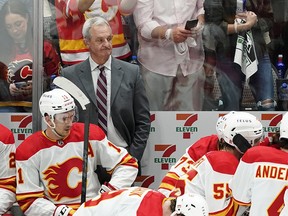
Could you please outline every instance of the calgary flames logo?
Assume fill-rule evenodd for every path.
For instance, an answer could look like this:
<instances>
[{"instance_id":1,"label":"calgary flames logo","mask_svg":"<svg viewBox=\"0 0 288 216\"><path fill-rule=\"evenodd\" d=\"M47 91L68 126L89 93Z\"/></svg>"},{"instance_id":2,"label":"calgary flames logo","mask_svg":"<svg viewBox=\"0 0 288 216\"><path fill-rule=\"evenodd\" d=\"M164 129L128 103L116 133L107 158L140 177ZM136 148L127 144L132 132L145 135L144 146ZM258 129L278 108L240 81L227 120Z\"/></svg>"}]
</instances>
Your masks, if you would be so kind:
<instances>
[{"instance_id":1,"label":"calgary flames logo","mask_svg":"<svg viewBox=\"0 0 288 216\"><path fill-rule=\"evenodd\" d=\"M8 82L11 83L16 82L27 81L32 80L32 67L33 63L31 60L27 59L22 59L24 60L17 60L10 63L9 62L8 69Z\"/></svg>"},{"instance_id":2,"label":"calgary flames logo","mask_svg":"<svg viewBox=\"0 0 288 216\"><path fill-rule=\"evenodd\" d=\"M68 181L71 180L80 179L73 176L76 171L78 174L82 172L82 160L79 158L73 158L69 160L64 162L65 163L53 165L47 168L47 170L43 172L44 176L44 178L47 182L48 194L49 192L50 197L54 199L56 201L60 201L63 197L72 198L77 197L81 195L81 186L82 188L81 177L79 182L75 182L72 184Z\"/></svg>"}]
</instances>

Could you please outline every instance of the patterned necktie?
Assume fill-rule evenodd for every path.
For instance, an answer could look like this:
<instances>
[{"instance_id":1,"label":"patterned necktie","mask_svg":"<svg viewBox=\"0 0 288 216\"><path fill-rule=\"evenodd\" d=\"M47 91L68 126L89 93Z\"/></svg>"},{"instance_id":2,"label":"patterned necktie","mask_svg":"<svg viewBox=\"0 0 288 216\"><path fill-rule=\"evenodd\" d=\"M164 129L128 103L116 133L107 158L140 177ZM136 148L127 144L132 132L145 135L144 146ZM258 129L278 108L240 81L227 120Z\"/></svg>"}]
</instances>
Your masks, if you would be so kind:
<instances>
[{"instance_id":1,"label":"patterned necktie","mask_svg":"<svg viewBox=\"0 0 288 216\"><path fill-rule=\"evenodd\" d=\"M107 136L107 82L105 72L105 68L103 65L99 65L98 67L100 71L100 72L97 83L96 97L98 109L98 124L99 126L105 133Z\"/></svg>"}]
</instances>

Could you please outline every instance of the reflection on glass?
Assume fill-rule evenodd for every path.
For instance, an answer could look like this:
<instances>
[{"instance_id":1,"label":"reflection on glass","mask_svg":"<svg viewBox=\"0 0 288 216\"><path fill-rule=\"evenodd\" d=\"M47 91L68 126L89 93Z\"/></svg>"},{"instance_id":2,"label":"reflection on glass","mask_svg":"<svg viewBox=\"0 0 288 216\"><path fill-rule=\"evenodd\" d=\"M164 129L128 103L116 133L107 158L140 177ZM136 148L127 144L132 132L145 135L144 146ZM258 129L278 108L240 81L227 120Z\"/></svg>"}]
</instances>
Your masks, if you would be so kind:
<instances>
[{"instance_id":1,"label":"reflection on glass","mask_svg":"<svg viewBox=\"0 0 288 216\"><path fill-rule=\"evenodd\" d=\"M278 102L279 86L276 86L276 77L275 73L278 55L282 53L286 71L288 63L287 45L288 41L288 2L284 0L265 1L247 0L230 0L224 5L215 0L184 1L184 5L174 5L175 0L167 0L165 4L155 0L138 0L133 16L127 17L118 13L116 5L111 1L98 0L80 1L80 5L67 8L68 3L63 4L59 1L55 1L55 5L44 0L44 38L52 40L54 44L59 44L64 66L80 62L87 58L87 49L84 45L81 35L82 26L85 19L102 13L112 22L116 16L115 28L120 36L113 39L115 57L121 43L127 52L119 54L120 58L133 51L137 56L144 80L152 111L172 110L176 111L185 110L189 111L214 110L277 110L288 109L276 105L274 101ZM31 102L31 74L24 78L19 78L11 61L27 59L32 61L32 26L28 11L32 11L31 4L23 4L19 1L10 0L4 7L5 0L0 2L1 11L0 40L0 61L7 66L1 68L1 87L0 98L1 106L8 101L24 101ZM236 44L239 35L247 39L247 34L251 29L257 63L256 72L250 77L244 74L242 67L234 63ZM59 68L59 58L56 51L55 57L51 57L54 48L45 40L44 45L44 66L48 61L54 66L50 72L45 71L45 76L55 73ZM201 20L193 31L184 29L186 22L193 19ZM247 40L246 46L252 51L251 41ZM9 4L15 4L8 14L7 8ZM211 58L214 58L212 68L208 65ZM244 56L243 62L249 63L249 58ZM130 48L126 45L125 39L129 42ZM25 89L21 83L24 79ZM90 3L83 6L83 2ZM30 70L25 70L32 72L32 64ZM239 17L241 22L236 22ZM21 0L27 3L29 0ZM125 27L123 32L122 23ZM5 75L10 70L9 74Z\"/></svg>"},{"instance_id":2,"label":"reflection on glass","mask_svg":"<svg viewBox=\"0 0 288 216\"><path fill-rule=\"evenodd\" d=\"M17 0L8 0L1 9L0 14L0 60L3 65L1 68L1 75L0 112L20 112L31 111L32 103L32 83L33 53L33 25L29 11L25 4L21 1ZM44 41L44 57L44 76L58 73L60 65L60 61L58 56L52 45L49 41Z\"/></svg>"}]
</instances>

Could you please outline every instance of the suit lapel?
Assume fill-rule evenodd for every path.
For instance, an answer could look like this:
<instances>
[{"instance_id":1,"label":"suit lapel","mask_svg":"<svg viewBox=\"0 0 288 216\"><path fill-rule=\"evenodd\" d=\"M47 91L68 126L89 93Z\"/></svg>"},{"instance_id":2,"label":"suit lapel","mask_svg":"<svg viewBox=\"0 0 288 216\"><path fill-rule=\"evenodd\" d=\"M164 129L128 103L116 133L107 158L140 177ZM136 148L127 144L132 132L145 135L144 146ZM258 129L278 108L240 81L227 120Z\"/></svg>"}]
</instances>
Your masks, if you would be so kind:
<instances>
[{"instance_id":1,"label":"suit lapel","mask_svg":"<svg viewBox=\"0 0 288 216\"><path fill-rule=\"evenodd\" d=\"M119 64L119 60L116 59L112 57L111 66L111 99L110 103L112 108L113 103L118 92L124 75L124 71L122 69L121 65Z\"/></svg>"},{"instance_id":2,"label":"suit lapel","mask_svg":"<svg viewBox=\"0 0 288 216\"><path fill-rule=\"evenodd\" d=\"M91 69L89 61L89 59L88 59L81 65L80 70L79 76L81 83L82 81L83 88L85 89L86 93L91 100L94 104L96 106L97 106L96 101L96 96L95 92L92 78Z\"/></svg>"}]
</instances>

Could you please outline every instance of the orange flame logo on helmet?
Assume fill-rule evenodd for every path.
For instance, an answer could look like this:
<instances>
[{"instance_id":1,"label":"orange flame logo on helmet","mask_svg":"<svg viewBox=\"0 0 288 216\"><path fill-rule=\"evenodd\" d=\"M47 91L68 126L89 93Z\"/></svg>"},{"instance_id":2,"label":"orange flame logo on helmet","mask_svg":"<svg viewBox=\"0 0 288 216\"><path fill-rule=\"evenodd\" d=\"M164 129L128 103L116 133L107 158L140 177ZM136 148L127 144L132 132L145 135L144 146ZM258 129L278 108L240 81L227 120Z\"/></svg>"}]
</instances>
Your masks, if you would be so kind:
<instances>
[{"instance_id":1,"label":"orange flame logo on helmet","mask_svg":"<svg viewBox=\"0 0 288 216\"><path fill-rule=\"evenodd\" d=\"M44 176L44 181L46 179L47 183L48 192L51 198L52 198L56 201L60 201L61 199L65 197L69 198L73 198L77 197L81 195L81 189L82 185L81 181L82 165L82 160L79 158L73 158L69 160L64 162L65 163L53 165L47 168L47 170L43 172ZM80 181L74 186L73 187L68 184L69 183L68 179L79 179L74 175L76 174L71 174L72 169L76 169L78 170L77 177L79 174L80 178L79 176Z\"/></svg>"}]
</instances>

